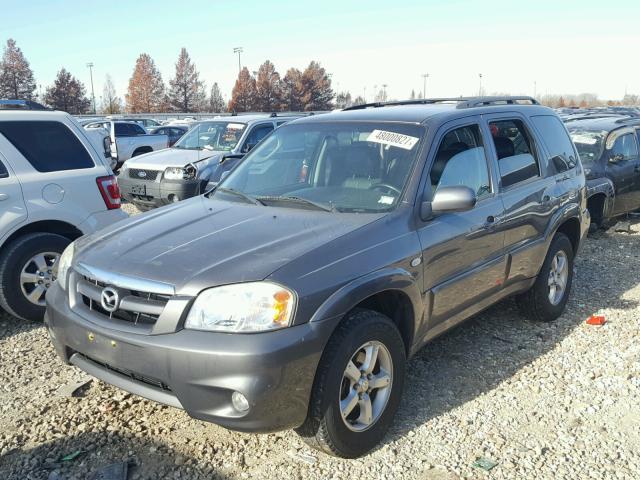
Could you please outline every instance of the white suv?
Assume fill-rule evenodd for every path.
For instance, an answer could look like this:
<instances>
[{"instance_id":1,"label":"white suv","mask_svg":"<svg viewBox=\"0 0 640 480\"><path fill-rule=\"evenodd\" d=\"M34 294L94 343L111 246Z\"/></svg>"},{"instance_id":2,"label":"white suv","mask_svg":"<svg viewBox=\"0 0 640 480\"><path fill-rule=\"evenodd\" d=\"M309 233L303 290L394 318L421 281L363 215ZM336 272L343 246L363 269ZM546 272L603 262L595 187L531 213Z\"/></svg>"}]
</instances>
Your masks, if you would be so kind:
<instances>
[{"instance_id":1,"label":"white suv","mask_svg":"<svg viewBox=\"0 0 640 480\"><path fill-rule=\"evenodd\" d=\"M110 151L100 152L76 121L67 113L50 111L21 111L13 109L0 111L0 307L15 316L30 320L42 320L45 308L45 293L54 279L53 266L66 246L81 235L94 232L128 216L120 208L120 194L117 181L110 167Z\"/></svg>"}]
</instances>

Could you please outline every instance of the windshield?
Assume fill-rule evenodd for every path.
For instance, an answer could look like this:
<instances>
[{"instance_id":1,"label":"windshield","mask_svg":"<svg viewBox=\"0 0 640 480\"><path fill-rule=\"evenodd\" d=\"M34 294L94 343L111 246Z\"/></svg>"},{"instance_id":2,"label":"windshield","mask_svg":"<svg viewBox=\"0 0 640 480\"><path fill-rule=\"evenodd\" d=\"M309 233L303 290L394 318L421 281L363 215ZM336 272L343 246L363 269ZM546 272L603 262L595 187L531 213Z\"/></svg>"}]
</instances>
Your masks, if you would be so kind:
<instances>
[{"instance_id":1,"label":"windshield","mask_svg":"<svg viewBox=\"0 0 640 480\"><path fill-rule=\"evenodd\" d=\"M234 149L241 137L246 125L242 123L219 121L197 123L172 147L180 149L200 150L204 149L218 151L230 151Z\"/></svg>"},{"instance_id":2,"label":"windshield","mask_svg":"<svg viewBox=\"0 0 640 480\"><path fill-rule=\"evenodd\" d=\"M607 131L593 131L578 129L570 129L570 135L578 151L582 164L587 165L593 164L602 155Z\"/></svg>"},{"instance_id":3,"label":"windshield","mask_svg":"<svg viewBox=\"0 0 640 480\"><path fill-rule=\"evenodd\" d=\"M304 208L316 208L344 212L384 212L395 208L416 160L420 137L425 133L422 126L394 123L361 123L341 122L337 123L307 123L288 125L279 128L252 150L221 183L224 192L235 191L247 195L265 205L274 205Z\"/></svg>"}]
</instances>

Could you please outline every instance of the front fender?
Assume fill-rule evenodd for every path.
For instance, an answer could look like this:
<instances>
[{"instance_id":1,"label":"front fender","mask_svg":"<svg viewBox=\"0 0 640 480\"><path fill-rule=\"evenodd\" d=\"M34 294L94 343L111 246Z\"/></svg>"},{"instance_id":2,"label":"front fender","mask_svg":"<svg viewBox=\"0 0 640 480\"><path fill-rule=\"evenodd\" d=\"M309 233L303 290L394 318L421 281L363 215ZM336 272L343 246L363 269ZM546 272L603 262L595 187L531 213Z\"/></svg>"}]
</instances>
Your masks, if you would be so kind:
<instances>
[{"instance_id":1,"label":"front fender","mask_svg":"<svg viewBox=\"0 0 640 480\"><path fill-rule=\"evenodd\" d=\"M412 325L412 334L411 338L415 338L417 330L419 330L424 311L424 304L421 289L418 278L402 268L391 267L378 270L358 278L343 286L326 299L311 318L310 322L320 321L324 319L343 316L364 300L378 293L394 291L404 294L410 300L413 319L410 318Z\"/></svg>"}]
</instances>

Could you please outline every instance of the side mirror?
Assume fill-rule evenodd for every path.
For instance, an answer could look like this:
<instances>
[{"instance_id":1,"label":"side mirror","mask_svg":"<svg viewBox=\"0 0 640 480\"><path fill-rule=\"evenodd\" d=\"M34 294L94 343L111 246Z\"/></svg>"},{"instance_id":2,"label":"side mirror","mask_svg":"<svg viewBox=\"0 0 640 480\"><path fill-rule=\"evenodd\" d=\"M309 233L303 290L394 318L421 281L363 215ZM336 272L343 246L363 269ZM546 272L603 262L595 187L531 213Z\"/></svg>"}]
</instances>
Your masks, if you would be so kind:
<instances>
[{"instance_id":1,"label":"side mirror","mask_svg":"<svg viewBox=\"0 0 640 480\"><path fill-rule=\"evenodd\" d=\"M475 192L471 188L464 186L445 186L438 189L435 193L431 201L423 201L420 210L421 219L426 221L436 215L443 213L461 212L470 210L475 206L477 199Z\"/></svg>"},{"instance_id":2,"label":"side mirror","mask_svg":"<svg viewBox=\"0 0 640 480\"><path fill-rule=\"evenodd\" d=\"M256 146L256 143L246 143L243 148L242 151L243 153L247 153L251 150Z\"/></svg>"},{"instance_id":3,"label":"side mirror","mask_svg":"<svg viewBox=\"0 0 640 480\"><path fill-rule=\"evenodd\" d=\"M612 155L610 156L609 161L612 163L617 163L624 160L624 155L619 153L618 154Z\"/></svg>"}]
</instances>

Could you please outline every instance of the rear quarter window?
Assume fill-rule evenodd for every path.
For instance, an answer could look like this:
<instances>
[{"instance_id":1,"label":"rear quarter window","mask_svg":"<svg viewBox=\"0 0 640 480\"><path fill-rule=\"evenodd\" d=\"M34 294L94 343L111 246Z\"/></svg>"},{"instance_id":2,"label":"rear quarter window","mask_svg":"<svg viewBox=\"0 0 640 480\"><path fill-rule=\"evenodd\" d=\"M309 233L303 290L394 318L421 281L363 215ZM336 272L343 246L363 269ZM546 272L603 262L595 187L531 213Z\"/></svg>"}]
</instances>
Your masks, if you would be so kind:
<instances>
[{"instance_id":1,"label":"rear quarter window","mask_svg":"<svg viewBox=\"0 0 640 480\"><path fill-rule=\"evenodd\" d=\"M80 141L70 130L67 126L60 122L52 121L6 121L0 123L0 132L25 158L38 172L50 172L90 168L94 168L94 163L90 155Z\"/></svg>"},{"instance_id":2,"label":"rear quarter window","mask_svg":"<svg viewBox=\"0 0 640 480\"><path fill-rule=\"evenodd\" d=\"M0 179L2 178L6 178L10 175L8 175L8 171L4 164L0 161Z\"/></svg>"},{"instance_id":3,"label":"rear quarter window","mask_svg":"<svg viewBox=\"0 0 640 480\"><path fill-rule=\"evenodd\" d=\"M549 152L548 166L554 173L560 173L571 169L575 167L577 162L577 156L573 146L572 142L560 120L554 116L551 115L531 116L534 126L538 131L544 144Z\"/></svg>"}]
</instances>

